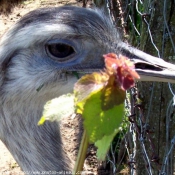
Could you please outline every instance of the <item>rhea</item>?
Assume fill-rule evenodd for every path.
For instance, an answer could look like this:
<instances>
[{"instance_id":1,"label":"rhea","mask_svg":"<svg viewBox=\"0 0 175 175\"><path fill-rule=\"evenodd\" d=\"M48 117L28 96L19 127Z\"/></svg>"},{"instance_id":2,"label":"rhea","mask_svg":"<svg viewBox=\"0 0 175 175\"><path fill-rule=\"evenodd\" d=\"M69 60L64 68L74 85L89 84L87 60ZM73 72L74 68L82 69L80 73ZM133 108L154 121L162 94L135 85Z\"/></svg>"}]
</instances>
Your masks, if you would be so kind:
<instances>
[{"instance_id":1,"label":"rhea","mask_svg":"<svg viewBox=\"0 0 175 175\"><path fill-rule=\"evenodd\" d=\"M160 59L149 55L130 46L121 41L119 34L108 17L106 17L99 9L87 9L76 7L65 6L63 7L38 9L27 14L6 32L0 40L0 138L4 143L19 164L23 171L31 172L40 171L55 171L70 170L70 162L62 148L62 144L58 122L46 122L43 126L38 126L37 124L42 114L44 104L49 100L53 98L72 91L77 78L72 72L83 72L85 73L103 69L104 65L104 60L102 55L111 52L125 55L135 63L136 70L140 75L142 81L154 81L175 82L175 66Z\"/></svg>"}]
</instances>

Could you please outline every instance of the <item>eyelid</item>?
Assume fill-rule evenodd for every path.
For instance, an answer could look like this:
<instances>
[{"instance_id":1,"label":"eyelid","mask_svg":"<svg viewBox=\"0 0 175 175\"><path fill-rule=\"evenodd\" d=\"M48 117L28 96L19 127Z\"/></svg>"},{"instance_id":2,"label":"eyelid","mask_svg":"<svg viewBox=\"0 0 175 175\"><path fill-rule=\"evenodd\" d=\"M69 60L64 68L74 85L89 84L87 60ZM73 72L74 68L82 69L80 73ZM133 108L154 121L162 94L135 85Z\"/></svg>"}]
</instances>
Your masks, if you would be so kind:
<instances>
[{"instance_id":1,"label":"eyelid","mask_svg":"<svg viewBox=\"0 0 175 175\"><path fill-rule=\"evenodd\" d=\"M67 39L51 39L53 40L49 40L46 44L60 44L58 43L62 44L66 44L72 46L73 48L77 46L76 45L74 42Z\"/></svg>"}]
</instances>

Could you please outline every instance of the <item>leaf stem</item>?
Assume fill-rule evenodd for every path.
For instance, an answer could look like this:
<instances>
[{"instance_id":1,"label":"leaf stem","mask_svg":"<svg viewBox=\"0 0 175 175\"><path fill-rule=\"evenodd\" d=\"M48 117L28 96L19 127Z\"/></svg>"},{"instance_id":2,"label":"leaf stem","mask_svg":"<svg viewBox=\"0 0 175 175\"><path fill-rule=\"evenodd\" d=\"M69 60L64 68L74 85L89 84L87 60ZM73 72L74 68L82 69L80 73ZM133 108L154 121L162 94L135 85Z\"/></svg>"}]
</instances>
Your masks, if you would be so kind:
<instances>
[{"instance_id":1,"label":"leaf stem","mask_svg":"<svg viewBox=\"0 0 175 175\"><path fill-rule=\"evenodd\" d=\"M74 169L73 175L77 174L78 172L80 175L83 170L84 161L86 157L87 149L88 149L89 141L85 130L84 130L82 138L81 143L79 150L78 155Z\"/></svg>"}]
</instances>

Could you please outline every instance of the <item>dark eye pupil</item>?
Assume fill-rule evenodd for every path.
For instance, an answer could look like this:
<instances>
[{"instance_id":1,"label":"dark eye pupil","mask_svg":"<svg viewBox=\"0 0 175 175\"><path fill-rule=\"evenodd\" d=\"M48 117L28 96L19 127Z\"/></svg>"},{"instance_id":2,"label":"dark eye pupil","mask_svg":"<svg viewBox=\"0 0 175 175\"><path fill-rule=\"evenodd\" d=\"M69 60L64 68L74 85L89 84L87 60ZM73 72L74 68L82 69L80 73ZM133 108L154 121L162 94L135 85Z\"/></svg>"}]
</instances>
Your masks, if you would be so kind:
<instances>
[{"instance_id":1,"label":"dark eye pupil","mask_svg":"<svg viewBox=\"0 0 175 175\"><path fill-rule=\"evenodd\" d=\"M51 54L56 57L61 58L67 57L68 56L74 53L75 52L73 48L71 46L64 44L52 44L48 45L48 50L50 53Z\"/></svg>"}]
</instances>

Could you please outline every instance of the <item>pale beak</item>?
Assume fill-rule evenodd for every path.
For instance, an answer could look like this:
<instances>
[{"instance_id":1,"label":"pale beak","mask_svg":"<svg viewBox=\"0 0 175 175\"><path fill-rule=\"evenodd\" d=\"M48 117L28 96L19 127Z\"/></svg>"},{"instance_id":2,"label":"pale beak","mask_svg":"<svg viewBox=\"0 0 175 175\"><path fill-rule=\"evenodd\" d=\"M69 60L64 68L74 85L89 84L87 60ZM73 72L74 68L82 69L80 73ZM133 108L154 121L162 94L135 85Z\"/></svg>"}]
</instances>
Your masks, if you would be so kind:
<instances>
[{"instance_id":1,"label":"pale beak","mask_svg":"<svg viewBox=\"0 0 175 175\"><path fill-rule=\"evenodd\" d=\"M127 43L122 43L119 48L124 56L128 57L135 65L135 69L140 76L140 81L149 81L166 82L175 83L175 65L167 62L160 58L152 56L141 51L126 44Z\"/></svg>"}]
</instances>

